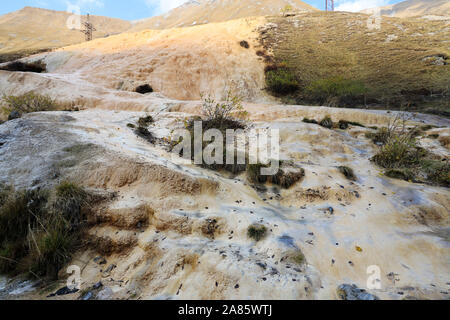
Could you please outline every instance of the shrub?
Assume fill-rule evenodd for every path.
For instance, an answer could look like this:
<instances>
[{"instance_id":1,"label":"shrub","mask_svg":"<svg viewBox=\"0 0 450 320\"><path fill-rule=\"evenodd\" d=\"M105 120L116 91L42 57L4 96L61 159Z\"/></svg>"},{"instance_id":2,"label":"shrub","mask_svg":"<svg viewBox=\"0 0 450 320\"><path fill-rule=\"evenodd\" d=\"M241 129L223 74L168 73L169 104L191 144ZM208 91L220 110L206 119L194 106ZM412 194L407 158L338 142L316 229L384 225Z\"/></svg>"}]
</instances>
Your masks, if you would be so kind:
<instances>
[{"instance_id":1,"label":"shrub","mask_svg":"<svg viewBox=\"0 0 450 320\"><path fill-rule=\"evenodd\" d=\"M1 102L1 110L3 114L8 116L13 111L17 112L21 115L27 113L47 111L54 111L59 109L59 105L51 98L49 96L37 94L33 92L30 92L25 94L17 96L8 96L4 95Z\"/></svg>"},{"instance_id":2,"label":"shrub","mask_svg":"<svg viewBox=\"0 0 450 320\"><path fill-rule=\"evenodd\" d=\"M390 140L383 146L379 153L373 157L373 161L380 166L384 168L398 168L412 166L417 164L422 156L423 158L423 150L418 148L417 147L414 139L409 136L402 136L396 135L388 139Z\"/></svg>"},{"instance_id":3,"label":"shrub","mask_svg":"<svg viewBox=\"0 0 450 320\"><path fill-rule=\"evenodd\" d=\"M421 160L421 167L423 171L426 175L428 180L432 183L438 185L446 187L450 187L450 163L448 160L444 161L440 161L428 159Z\"/></svg>"},{"instance_id":4,"label":"shrub","mask_svg":"<svg viewBox=\"0 0 450 320\"><path fill-rule=\"evenodd\" d=\"M346 166L341 166L337 169L348 179L354 181L358 180L357 179L356 175L354 173L353 169Z\"/></svg>"},{"instance_id":5,"label":"shrub","mask_svg":"<svg viewBox=\"0 0 450 320\"><path fill-rule=\"evenodd\" d=\"M344 130L348 128L350 125L355 126L361 127L365 127L365 126L357 122L355 122L344 120L340 120L338 124L338 126L339 128Z\"/></svg>"},{"instance_id":6,"label":"shrub","mask_svg":"<svg viewBox=\"0 0 450 320\"><path fill-rule=\"evenodd\" d=\"M222 132L222 133L225 138L227 129L246 129L246 118L248 113L243 109L241 99L241 98L233 94L229 90L223 102L216 102L210 95L206 96L202 95L203 102L202 109L202 117L192 117L189 121L185 121L185 128L190 131L191 137L191 150L194 150L194 134L195 122L202 122L203 133L210 129L216 129ZM234 152L235 164L226 164L227 154L226 139L223 139L223 156L222 163L206 164L204 161L201 166L213 170L224 170L234 174L245 171L247 159L244 164L237 164L238 155ZM203 143L202 148L204 149L210 144L202 139ZM195 157L194 151L191 153L192 161ZM178 142L174 141L176 145L182 141L182 138Z\"/></svg>"},{"instance_id":7,"label":"shrub","mask_svg":"<svg viewBox=\"0 0 450 320\"><path fill-rule=\"evenodd\" d=\"M388 138L386 143L382 146L380 150L372 159L375 163L384 168L388 169L384 175L394 178L415 182L421 182L444 186L448 187L450 182L450 166L448 161L439 161L440 157L433 155L417 145L415 137L415 129L408 130L404 120L400 124L397 118L386 130Z\"/></svg>"},{"instance_id":8,"label":"shrub","mask_svg":"<svg viewBox=\"0 0 450 320\"><path fill-rule=\"evenodd\" d=\"M250 47L249 43L247 41L243 40L241 41L239 42L241 43L239 43L241 47L246 48L244 49L249 49Z\"/></svg>"},{"instance_id":9,"label":"shrub","mask_svg":"<svg viewBox=\"0 0 450 320\"><path fill-rule=\"evenodd\" d=\"M303 121L305 123L314 124L318 124L318 122L316 120L307 118L304 118Z\"/></svg>"},{"instance_id":10,"label":"shrub","mask_svg":"<svg viewBox=\"0 0 450 320\"><path fill-rule=\"evenodd\" d=\"M152 123L155 121L151 115L148 115L144 117L140 117L137 122L137 127L133 124L127 124L127 127L135 129L135 133L142 138L143 138L151 143L154 143L156 139L153 134L149 131L147 127Z\"/></svg>"},{"instance_id":11,"label":"shrub","mask_svg":"<svg viewBox=\"0 0 450 320\"><path fill-rule=\"evenodd\" d=\"M155 138L151 132L145 127L141 126L138 126L138 127L135 131L137 135L145 139L151 143L154 143L155 139Z\"/></svg>"},{"instance_id":12,"label":"shrub","mask_svg":"<svg viewBox=\"0 0 450 320\"><path fill-rule=\"evenodd\" d=\"M264 225L258 224L253 224L248 227L247 236L252 239L258 242L259 241L263 239L266 235L267 233L267 229Z\"/></svg>"},{"instance_id":13,"label":"shrub","mask_svg":"<svg viewBox=\"0 0 450 320\"><path fill-rule=\"evenodd\" d=\"M135 90L135 92L142 94L151 93L154 91L152 87L148 84L146 84L138 86Z\"/></svg>"},{"instance_id":14,"label":"shrub","mask_svg":"<svg viewBox=\"0 0 450 320\"><path fill-rule=\"evenodd\" d=\"M296 249L298 250L294 250L288 254L287 259L293 263L294 263L300 266L306 263L306 258L303 253L300 249Z\"/></svg>"},{"instance_id":15,"label":"shrub","mask_svg":"<svg viewBox=\"0 0 450 320\"><path fill-rule=\"evenodd\" d=\"M303 179L305 175L304 169L295 170L297 171L292 170L286 171L288 170L279 169L277 173L273 175L262 175L261 169L270 167L268 165L264 165L259 163L260 164L249 164L246 171L248 180L253 183L263 184L268 182L279 186L283 188L288 189L296 183Z\"/></svg>"},{"instance_id":16,"label":"shrub","mask_svg":"<svg viewBox=\"0 0 450 320\"><path fill-rule=\"evenodd\" d=\"M242 103L242 98L233 94L231 90L229 90L226 95L224 102L216 102L214 98L210 95L206 96L202 95L202 113L204 118L203 123L203 129L206 130L214 128L219 130L234 129L241 129L245 128L244 121L248 114L243 108ZM192 127L195 118L191 124Z\"/></svg>"},{"instance_id":17,"label":"shrub","mask_svg":"<svg viewBox=\"0 0 450 320\"><path fill-rule=\"evenodd\" d=\"M375 132L366 132L365 136L369 139L372 140L373 143L382 145L386 144L389 139L391 135L391 132L386 127L382 127Z\"/></svg>"},{"instance_id":18,"label":"shrub","mask_svg":"<svg viewBox=\"0 0 450 320\"><path fill-rule=\"evenodd\" d=\"M268 70L266 73L266 85L269 91L277 95L285 95L290 94L296 92L299 88L299 84L295 76L289 69L285 68L277 68L273 70Z\"/></svg>"},{"instance_id":19,"label":"shrub","mask_svg":"<svg viewBox=\"0 0 450 320\"><path fill-rule=\"evenodd\" d=\"M326 116L325 118L320 121L319 125L326 128L331 129L333 128L333 122L331 118L332 117Z\"/></svg>"},{"instance_id":20,"label":"shrub","mask_svg":"<svg viewBox=\"0 0 450 320\"><path fill-rule=\"evenodd\" d=\"M81 242L83 228L89 206L90 196L86 191L74 184L67 182L63 182L52 191L42 190L25 190L17 191L12 188L2 187L0 194L0 255L4 259L0 259L0 272L29 272L37 276L44 276L56 279L58 272L63 265L69 261L73 252Z\"/></svg>"},{"instance_id":21,"label":"shrub","mask_svg":"<svg viewBox=\"0 0 450 320\"><path fill-rule=\"evenodd\" d=\"M306 96L307 98L318 102L322 104L325 103L329 104L333 101L337 101L337 103L345 103L343 104L351 103L355 100L360 100L366 94L367 90L364 84L360 81L347 79L340 77L334 77L332 78L322 79L314 81L306 88Z\"/></svg>"},{"instance_id":22,"label":"shrub","mask_svg":"<svg viewBox=\"0 0 450 320\"><path fill-rule=\"evenodd\" d=\"M391 178L408 181L414 181L415 179L415 175L413 171L409 169L390 169L385 172L385 174L386 176Z\"/></svg>"},{"instance_id":23,"label":"shrub","mask_svg":"<svg viewBox=\"0 0 450 320\"><path fill-rule=\"evenodd\" d=\"M151 115L147 115L147 116L139 118L138 121L138 125L142 127L146 127L155 121Z\"/></svg>"},{"instance_id":24,"label":"shrub","mask_svg":"<svg viewBox=\"0 0 450 320\"><path fill-rule=\"evenodd\" d=\"M17 61L15 61L10 63L3 67L0 67L0 71L1 70L16 72L28 72L39 73L46 72L46 64L41 61L33 62L32 63Z\"/></svg>"}]
</instances>

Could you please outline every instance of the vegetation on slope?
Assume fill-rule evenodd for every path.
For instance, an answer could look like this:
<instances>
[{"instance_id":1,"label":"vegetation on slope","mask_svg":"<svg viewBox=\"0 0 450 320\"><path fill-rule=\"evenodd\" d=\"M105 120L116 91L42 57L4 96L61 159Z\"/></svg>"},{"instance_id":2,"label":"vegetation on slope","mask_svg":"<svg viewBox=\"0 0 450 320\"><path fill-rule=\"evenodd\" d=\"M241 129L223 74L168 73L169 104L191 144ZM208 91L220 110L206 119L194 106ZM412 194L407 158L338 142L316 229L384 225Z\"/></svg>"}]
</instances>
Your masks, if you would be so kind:
<instances>
[{"instance_id":1,"label":"vegetation on slope","mask_svg":"<svg viewBox=\"0 0 450 320\"><path fill-rule=\"evenodd\" d=\"M439 21L432 21L383 17L380 30L367 28L368 16L363 14L336 12L314 12L290 17L273 16L268 18L271 25L260 29L262 48L258 54L270 65L283 64L292 74L300 85L296 92L286 92L286 102L349 107L373 104L395 109L409 106L410 110L417 110L450 116L450 66L449 62L450 52L444 40L450 38L450 31ZM266 79L273 77L269 67Z\"/></svg>"},{"instance_id":2,"label":"vegetation on slope","mask_svg":"<svg viewBox=\"0 0 450 320\"><path fill-rule=\"evenodd\" d=\"M374 135L374 138L381 147L379 151L372 159L373 162L385 169L385 175L389 177L414 182L424 183L446 187L450 187L450 163L448 159L442 158L435 155L420 147L417 143L416 136L417 128L408 128L406 125L406 120L398 117L386 128L381 128L381 135ZM378 139L379 136L384 139Z\"/></svg>"},{"instance_id":3,"label":"vegetation on slope","mask_svg":"<svg viewBox=\"0 0 450 320\"><path fill-rule=\"evenodd\" d=\"M89 209L90 196L85 190L78 186L68 182L63 182L52 190L16 190L12 187L0 186L0 273L11 273L15 274L26 272L39 277L57 278L58 272L70 259L72 254L81 244L84 223L86 219L86 213Z\"/></svg>"}]
</instances>

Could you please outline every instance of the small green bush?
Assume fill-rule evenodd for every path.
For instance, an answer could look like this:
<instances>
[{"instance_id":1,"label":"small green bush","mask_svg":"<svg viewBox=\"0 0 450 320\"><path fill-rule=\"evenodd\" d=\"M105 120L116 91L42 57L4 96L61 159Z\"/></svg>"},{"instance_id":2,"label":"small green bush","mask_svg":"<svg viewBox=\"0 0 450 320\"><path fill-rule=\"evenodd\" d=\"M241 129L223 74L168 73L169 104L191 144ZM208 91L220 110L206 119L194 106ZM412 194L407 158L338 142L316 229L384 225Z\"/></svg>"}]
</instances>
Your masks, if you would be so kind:
<instances>
[{"instance_id":1,"label":"small green bush","mask_svg":"<svg viewBox=\"0 0 450 320\"><path fill-rule=\"evenodd\" d=\"M152 116L151 115L147 115L147 116L139 118L138 121L138 125L142 127L146 127L150 125L150 124L154 122L154 120Z\"/></svg>"},{"instance_id":2,"label":"small green bush","mask_svg":"<svg viewBox=\"0 0 450 320\"><path fill-rule=\"evenodd\" d=\"M285 95L290 94L296 92L299 88L299 83L294 75L289 69L285 68L277 68L274 70L270 70L266 72L266 85L268 90L277 95Z\"/></svg>"},{"instance_id":3,"label":"small green bush","mask_svg":"<svg viewBox=\"0 0 450 320\"><path fill-rule=\"evenodd\" d=\"M391 178L408 181L414 181L416 176L414 172L412 170L408 169L390 169L385 172L385 174L386 176Z\"/></svg>"},{"instance_id":4,"label":"small green bush","mask_svg":"<svg viewBox=\"0 0 450 320\"><path fill-rule=\"evenodd\" d=\"M248 112L244 110L242 103L242 98L229 90L226 95L225 99L221 102L216 101L211 95L205 96L202 93L202 110L203 120L201 118L203 130L216 129L220 130L225 133L226 129L242 129L246 128L245 121L248 115ZM188 125L188 129L192 129L195 121L199 119L192 119Z\"/></svg>"},{"instance_id":5,"label":"small green bush","mask_svg":"<svg viewBox=\"0 0 450 320\"><path fill-rule=\"evenodd\" d=\"M340 120L338 124L338 126L339 128L344 130L348 128L350 125L355 126L361 127L365 127L365 126L358 122L354 122L345 120Z\"/></svg>"},{"instance_id":6,"label":"small green bush","mask_svg":"<svg viewBox=\"0 0 450 320\"><path fill-rule=\"evenodd\" d=\"M155 138L153 135L146 127L142 126L138 126L138 127L135 131L137 135L143 138L148 141L148 142L153 143L155 142Z\"/></svg>"},{"instance_id":7,"label":"small green bush","mask_svg":"<svg viewBox=\"0 0 450 320\"><path fill-rule=\"evenodd\" d=\"M279 186L283 188L288 189L296 183L303 179L305 175L304 169L300 169L295 171L286 171L280 168L277 173L273 175L262 175L261 169L270 167L268 165L264 165L259 163L260 164L248 164L246 171L248 180L253 183L263 184L268 182Z\"/></svg>"},{"instance_id":8,"label":"small green bush","mask_svg":"<svg viewBox=\"0 0 450 320\"><path fill-rule=\"evenodd\" d=\"M240 46L246 49L249 49L250 47L250 46L248 42L249 41L243 40L239 42Z\"/></svg>"},{"instance_id":9,"label":"small green bush","mask_svg":"<svg viewBox=\"0 0 450 320\"><path fill-rule=\"evenodd\" d=\"M296 250L294 251L288 255L289 260L294 263L300 266L306 263L306 258L301 250Z\"/></svg>"},{"instance_id":10,"label":"small green bush","mask_svg":"<svg viewBox=\"0 0 450 320\"><path fill-rule=\"evenodd\" d=\"M332 120L331 117L327 116L325 118L320 121L319 125L326 128L331 129L333 128L333 124L334 125Z\"/></svg>"},{"instance_id":11,"label":"small green bush","mask_svg":"<svg viewBox=\"0 0 450 320\"><path fill-rule=\"evenodd\" d=\"M226 136L226 130L231 129L246 129L246 118L248 114L243 108L242 104L242 100L239 96L235 95L230 91L228 91L224 101L218 102L210 95L206 96L202 95L203 102L202 109L202 117L195 117L185 122L186 129L190 131L191 137L191 150L194 150L194 135L195 122L201 122L203 133L210 129L216 129L222 132L223 135ZM237 164L238 155L234 152L235 164L227 164L227 155L226 138L223 141L223 156L222 163L207 164L203 162L201 166L208 169L217 171L222 170L235 174L245 171L247 166L247 158L244 164ZM202 147L204 150L210 143L204 141ZM195 155L192 151L192 161L195 157Z\"/></svg>"},{"instance_id":12,"label":"small green bush","mask_svg":"<svg viewBox=\"0 0 450 320\"><path fill-rule=\"evenodd\" d=\"M54 111L59 109L60 107L57 102L48 96L44 95L37 94L33 92L30 92L25 94L17 96L8 96L4 95L0 104L2 113L7 116L13 111L17 111L21 115L28 113L36 112L49 111Z\"/></svg>"},{"instance_id":13,"label":"small green bush","mask_svg":"<svg viewBox=\"0 0 450 320\"><path fill-rule=\"evenodd\" d=\"M341 166L337 168L346 178L350 180L355 181L357 180L356 175L354 173L353 169L346 166Z\"/></svg>"},{"instance_id":14,"label":"small green bush","mask_svg":"<svg viewBox=\"0 0 450 320\"><path fill-rule=\"evenodd\" d=\"M56 279L60 268L70 260L72 254L81 241L84 223L87 219L86 212L89 208L90 196L85 190L74 184L64 181L53 190L15 190L14 188L2 186L0 190L0 257L0 272L12 273L29 272L39 277L43 276Z\"/></svg>"},{"instance_id":15,"label":"small green bush","mask_svg":"<svg viewBox=\"0 0 450 320\"><path fill-rule=\"evenodd\" d=\"M380 166L384 168L396 168L409 167L418 164L420 159L425 155L423 150L417 147L414 139L410 137L403 137L395 135L389 139L387 143L383 146L379 153L373 157L373 161Z\"/></svg>"},{"instance_id":16,"label":"small green bush","mask_svg":"<svg viewBox=\"0 0 450 320\"><path fill-rule=\"evenodd\" d=\"M302 120L304 123L315 124L319 124L316 120L307 118L305 118Z\"/></svg>"},{"instance_id":17,"label":"small green bush","mask_svg":"<svg viewBox=\"0 0 450 320\"><path fill-rule=\"evenodd\" d=\"M423 159L421 162L421 167L423 171L426 175L428 180L433 184L442 186L446 187L450 187L450 161L441 161L429 159Z\"/></svg>"},{"instance_id":18,"label":"small green bush","mask_svg":"<svg viewBox=\"0 0 450 320\"><path fill-rule=\"evenodd\" d=\"M248 237L258 242L259 241L263 239L266 235L267 233L267 229L264 225L258 224L253 224L248 227L248 229L247 233Z\"/></svg>"},{"instance_id":19,"label":"small green bush","mask_svg":"<svg viewBox=\"0 0 450 320\"><path fill-rule=\"evenodd\" d=\"M389 129L385 127L381 127L383 128L379 128L376 132L366 132L365 137L371 140L372 140L373 143L382 145L386 144L389 139L391 135L391 131L387 130Z\"/></svg>"}]
</instances>

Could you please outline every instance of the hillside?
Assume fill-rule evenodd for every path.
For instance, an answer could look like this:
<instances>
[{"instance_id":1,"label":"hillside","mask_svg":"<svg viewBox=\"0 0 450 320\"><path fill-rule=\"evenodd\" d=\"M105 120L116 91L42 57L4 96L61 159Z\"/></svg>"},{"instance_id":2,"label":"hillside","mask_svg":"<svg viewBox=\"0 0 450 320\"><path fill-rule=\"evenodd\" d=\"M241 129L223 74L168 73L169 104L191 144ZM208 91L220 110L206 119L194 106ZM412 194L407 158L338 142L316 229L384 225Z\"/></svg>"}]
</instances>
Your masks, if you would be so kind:
<instances>
[{"instance_id":1,"label":"hillside","mask_svg":"<svg viewBox=\"0 0 450 320\"><path fill-rule=\"evenodd\" d=\"M50 72L69 74L75 73L93 84L115 90L132 91L141 84L150 84L155 91L173 99L188 100L198 100L201 92L209 92L222 99L227 87L231 86L248 101L273 101L266 89L264 68L273 63L284 63L298 80L300 87L297 93L284 101L289 103L308 104L314 103L299 99L312 82L339 76L361 82L367 89L366 100L358 103L376 103L392 108L399 108L412 102L418 110L424 110L426 105L436 112L448 112L448 89L450 85L449 51L443 39L450 38L450 32L443 26L444 22L412 19L385 18L380 30L368 30L367 25L367 16L363 14L334 12L302 13L288 17L274 16L244 19L191 27L161 30L149 30L133 33L127 33L66 47L55 52L34 57L46 61ZM240 45L240 41L248 41L249 49ZM105 99L101 104L109 104Z\"/></svg>"},{"instance_id":2,"label":"hillside","mask_svg":"<svg viewBox=\"0 0 450 320\"><path fill-rule=\"evenodd\" d=\"M392 5L381 7L381 14L386 16L399 17L403 18L407 17L424 16L432 15L443 16L450 16L450 2L446 0L408 0ZM365 10L362 12L367 13L372 10Z\"/></svg>"},{"instance_id":3,"label":"hillside","mask_svg":"<svg viewBox=\"0 0 450 320\"><path fill-rule=\"evenodd\" d=\"M368 29L366 15L355 13L336 12L332 13L319 12L287 17L269 17L270 27L263 29L261 41L276 63L282 63L292 72L299 81L300 89L294 97L294 103L307 103L302 97L307 89L319 81L340 77L357 82L366 88L365 101L359 101L361 105L375 103L394 108L410 106L423 111L425 105L442 110L448 116L450 107L448 97L450 85L450 51L444 39L450 39L450 31L443 21L431 21L415 19L384 18L379 29Z\"/></svg>"},{"instance_id":4,"label":"hillside","mask_svg":"<svg viewBox=\"0 0 450 320\"><path fill-rule=\"evenodd\" d=\"M26 7L20 10L0 16L0 54L13 53L24 51L35 51L66 46L84 41L84 34L77 30L71 30L67 27L66 23L71 14L61 11L55 11L30 7ZM108 35L120 33L126 30L131 26L130 22L118 19L98 16L91 16L91 20L97 30L93 35L96 38L101 38Z\"/></svg>"},{"instance_id":5,"label":"hillside","mask_svg":"<svg viewBox=\"0 0 450 320\"><path fill-rule=\"evenodd\" d=\"M284 16L277 14L178 28L123 33L26 57L0 70L0 255L0 299L162 300L223 299L230 300L395 299L449 299L449 253L450 119L440 116L391 110L394 103L417 92L448 103L449 75L449 31L444 22L386 17L379 30L368 29L366 14L334 12L303 12ZM251 150L255 130L279 138L279 150L280 170L273 176L260 176L258 169L264 163L226 166L197 165L180 158L179 145L188 143L190 121L199 120L223 130L242 127L247 138L238 151ZM304 105L295 105L312 82L338 76L361 82L370 90L367 98L390 102L381 110ZM279 98L268 94L267 81L269 71L289 72L299 84L296 93ZM82 282L78 291L67 290L67 267L79 266ZM211 94L216 101L226 98L228 90L243 100L232 97L224 104L202 99L201 93ZM45 73L21 72L23 66L45 66ZM246 119L222 116L229 106ZM381 284L381 290L368 285L370 269L378 276L371 284ZM29 278L10 276L9 272L28 272ZM287 75L281 82L281 87L293 79ZM264 140L259 138L259 149L264 148ZM207 112L213 103L215 115Z\"/></svg>"},{"instance_id":6,"label":"hillside","mask_svg":"<svg viewBox=\"0 0 450 320\"><path fill-rule=\"evenodd\" d=\"M278 14L284 8L289 5L296 11L317 11L317 9L299 0L262 0L258 1L248 0L237 1L221 0L191 0L163 15L139 21L136 24L130 31L139 31L147 29L164 29L178 27L184 27L215 22L221 22L241 18L255 16L261 16Z\"/></svg>"}]
</instances>

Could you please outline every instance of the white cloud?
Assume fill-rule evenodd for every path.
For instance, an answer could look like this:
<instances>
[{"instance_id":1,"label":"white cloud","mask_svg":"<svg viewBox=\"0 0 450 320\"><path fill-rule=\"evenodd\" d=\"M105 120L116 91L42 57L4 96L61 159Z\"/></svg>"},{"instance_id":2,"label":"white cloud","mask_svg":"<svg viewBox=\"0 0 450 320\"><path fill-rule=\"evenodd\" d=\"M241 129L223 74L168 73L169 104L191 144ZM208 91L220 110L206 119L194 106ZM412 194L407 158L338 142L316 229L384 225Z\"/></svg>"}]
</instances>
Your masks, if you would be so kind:
<instances>
[{"instance_id":1,"label":"white cloud","mask_svg":"<svg viewBox=\"0 0 450 320\"><path fill-rule=\"evenodd\" d=\"M102 8L104 7L104 0L65 0L67 7L73 7L75 6L81 8L79 9L91 8L95 7Z\"/></svg>"},{"instance_id":2,"label":"white cloud","mask_svg":"<svg viewBox=\"0 0 450 320\"><path fill-rule=\"evenodd\" d=\"M338 0L337 3L336 9L337 11L341 11L358 12L365 9L374 8L376 7L388 5L390 1L388 0Z\"/></svg>"},{"instance_id":3,"label":"white cloud","mask_svg":"<svg viewBox=\"0 0 450 320\"><path fill-rule=\"evenodd\" d=\"M181 5L186 2L188 1L186 0L145 0L145 2L149 8L154 9L157 14L165 13L166 12Z\"/></svg>"}]
</instances>

